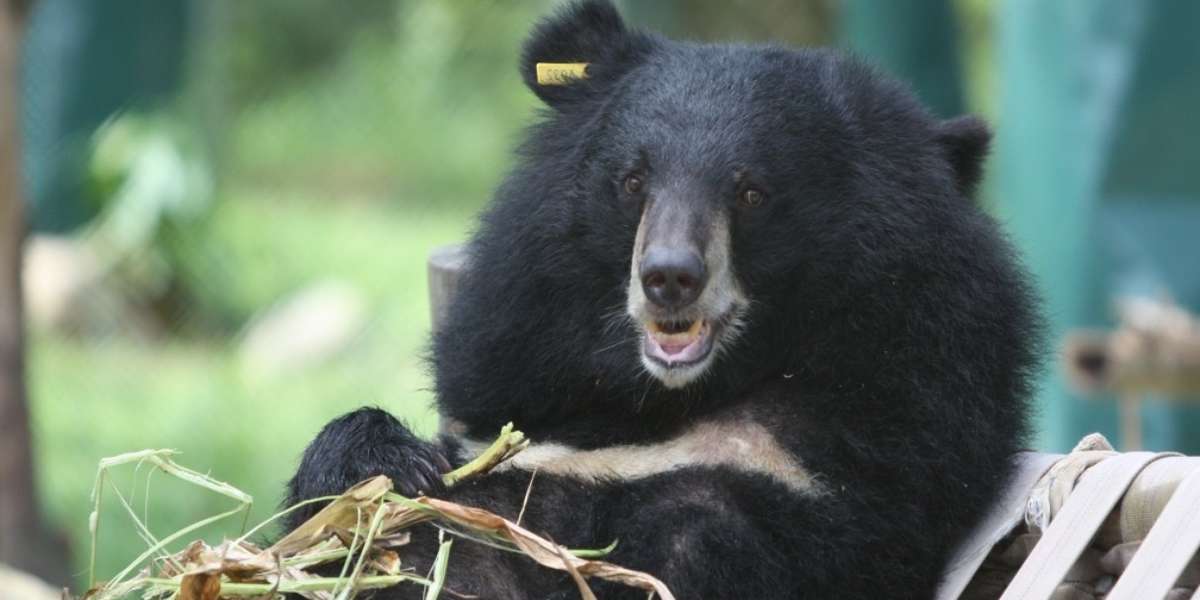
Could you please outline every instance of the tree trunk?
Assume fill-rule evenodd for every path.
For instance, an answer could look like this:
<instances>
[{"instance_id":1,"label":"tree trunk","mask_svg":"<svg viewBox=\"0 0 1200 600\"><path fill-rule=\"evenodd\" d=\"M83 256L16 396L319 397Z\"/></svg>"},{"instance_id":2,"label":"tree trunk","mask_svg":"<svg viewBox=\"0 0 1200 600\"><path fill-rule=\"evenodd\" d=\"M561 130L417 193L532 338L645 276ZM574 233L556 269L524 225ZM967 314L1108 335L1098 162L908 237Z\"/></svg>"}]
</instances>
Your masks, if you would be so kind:
<instances>
[{"instance_id":1,"label":"tree trunk","mask_svg":"<svg viewBox=\"0 0 1200 600\"><path fill-rule=\"evenodd\" d=\"M24 340L21 285L21 252L25 229L19 145L20 47L23 22L24 3L12 0L0 0L0 561L60 584L65 584L69 569L61 540L47 535L41 524L35 491L29 419L24 386Z\"/></svg>"}]
</instances>

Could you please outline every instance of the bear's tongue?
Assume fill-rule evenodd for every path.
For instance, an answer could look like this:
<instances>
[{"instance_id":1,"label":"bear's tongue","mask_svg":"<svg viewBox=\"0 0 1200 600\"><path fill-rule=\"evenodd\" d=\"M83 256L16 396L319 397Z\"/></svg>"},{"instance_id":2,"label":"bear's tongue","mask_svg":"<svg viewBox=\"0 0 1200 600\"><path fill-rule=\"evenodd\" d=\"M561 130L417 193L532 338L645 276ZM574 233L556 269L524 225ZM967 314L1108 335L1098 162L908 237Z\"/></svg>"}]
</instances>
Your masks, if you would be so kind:
<instances>
[{"instance_id":1,"label":"bear's tongue","mask_svg":"<svg viewBox=\"0 0 1200 600\"><path fill-rule=\"evenodd\" d=\"M704 350L704 336L708 329L707 323L701 320L696 320L689 323L661 323L653 322L648 324L646 337L647 347L651 355L669 364L690 362L699 359Z\"/></svg>"}]
</instances>

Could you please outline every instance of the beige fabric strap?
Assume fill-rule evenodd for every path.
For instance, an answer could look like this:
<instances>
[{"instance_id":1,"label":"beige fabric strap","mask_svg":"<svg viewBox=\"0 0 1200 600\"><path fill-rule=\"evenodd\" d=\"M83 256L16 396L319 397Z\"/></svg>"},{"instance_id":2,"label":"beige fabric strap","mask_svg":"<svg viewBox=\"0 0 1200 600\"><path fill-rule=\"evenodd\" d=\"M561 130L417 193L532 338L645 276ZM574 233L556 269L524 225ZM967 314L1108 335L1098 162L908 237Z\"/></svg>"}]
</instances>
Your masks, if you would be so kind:
<instances>
[{"instance_id":1,"label":"beige fabric strap","mask_svg":"<svg viewBox=\"0 0 1200 600\"><path fill-rule=\"evenodd\" d=\"M1060 454L1049 454L1022 452L1016 456L1017 470L1001 496L993 505L987 517L977 525L956 550L944 574L936 596L936 600L957 600L964 591L994 546L1014 529L1023 519L1029 490L1045 473L1050 467L1064 457Z\"/></svg>"},{"instance_id":2,"label":"beige fabric strap","mask_svg":"<svg viewBox=\"0 0 1200 600\"><path fill-rule=\"evenodd\" d=\"M1071 494L1071 498L1053 519L1040 540L1023 564L1000 600L1047 600L1094 536L1096 532L1143 467L1159 457L1171 455L1145 452L1132 452L1108 458L1086 471Z\"/></svg>"},{"instance_id":3,"label":"beige fabric strap","mask_svg":"<svg viewBox=\"0 0 1200 600\"><path fill-rule=\"evenodd\" d=\"M1200 546L1200 470L1196 470L1186 477L1176 490L1124 572L1108 596L1108 600L1133 600L1165 597Z\"/></svg>"},{"instance_id":4,"label":"beige fabric strap","mask_svg":"<svg viewBox=\"0 0 1200 600\"><path fill-rule=\"evenodd\" d=\"M1157 460L1148 465L1132 483L1120 505L1119 512L1120 516L1115 533L1120 537L1109 540L1115 543L1145 540L1156 520L1170 501L1179 485L1192 473L1200 470L1200 457L1176 456ZM1114 524L1106 522L1106 528Z\"/></svg>"}]
</instances>

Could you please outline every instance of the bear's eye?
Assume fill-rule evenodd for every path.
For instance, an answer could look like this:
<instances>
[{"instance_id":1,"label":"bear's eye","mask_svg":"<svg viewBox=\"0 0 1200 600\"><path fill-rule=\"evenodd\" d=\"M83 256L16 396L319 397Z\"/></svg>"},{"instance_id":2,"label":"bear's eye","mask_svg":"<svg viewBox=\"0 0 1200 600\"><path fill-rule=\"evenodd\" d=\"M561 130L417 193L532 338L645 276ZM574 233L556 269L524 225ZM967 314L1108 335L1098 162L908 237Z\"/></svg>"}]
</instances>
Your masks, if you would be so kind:
<instances>
[{"instance_id":1,"label":"bear's eye","mask_svg":"<svg viewBox=\"0 0 1200 600\"><path fill-rule=\"evenodd\" d=\"M632 195L640 193L642 191L644 183L642 177L637 174L629 174L624 181L624 189L627 193Z\"/></svg>"},{"instance_id":2,"label":"bear's eye","mask_svg":"<svg viewBox=\"0 0 1200 600\"><path fill-rule=\"evenodd\" d=\"M748 188L741 191L738 196L738 206L745 208L754 208L760 206L765 199L765 194L759 190L754 188Z\"/></svg>"}]
</instances>

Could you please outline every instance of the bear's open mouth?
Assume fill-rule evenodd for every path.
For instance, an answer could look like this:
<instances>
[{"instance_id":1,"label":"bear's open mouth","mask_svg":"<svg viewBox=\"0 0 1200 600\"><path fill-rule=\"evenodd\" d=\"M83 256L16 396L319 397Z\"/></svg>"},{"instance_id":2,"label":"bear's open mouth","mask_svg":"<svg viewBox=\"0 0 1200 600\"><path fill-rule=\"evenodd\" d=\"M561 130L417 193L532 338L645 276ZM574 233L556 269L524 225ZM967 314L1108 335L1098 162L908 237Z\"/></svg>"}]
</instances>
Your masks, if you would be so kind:
<instances>
[{"instance_id":1,"label":"bear's open mouth","mask_svg":"<svg viewBox=\"0 0 1200 600\"><path fill-rule=\"evenodd\" d=\"M645 325L644 353L650 359L666 367L690 365L703 361L712 350L714 325L708 320L704 319L689 320L647 321Z\"/></svg>"}]
</instances>

